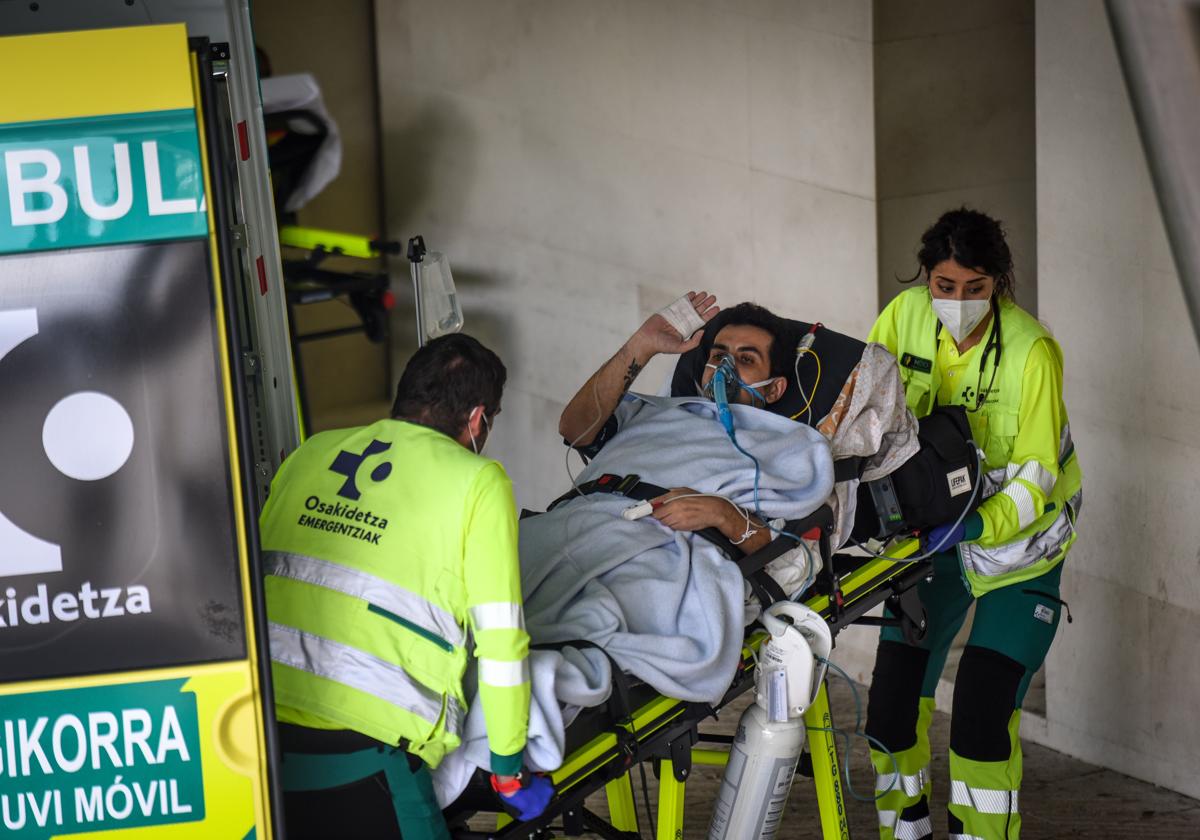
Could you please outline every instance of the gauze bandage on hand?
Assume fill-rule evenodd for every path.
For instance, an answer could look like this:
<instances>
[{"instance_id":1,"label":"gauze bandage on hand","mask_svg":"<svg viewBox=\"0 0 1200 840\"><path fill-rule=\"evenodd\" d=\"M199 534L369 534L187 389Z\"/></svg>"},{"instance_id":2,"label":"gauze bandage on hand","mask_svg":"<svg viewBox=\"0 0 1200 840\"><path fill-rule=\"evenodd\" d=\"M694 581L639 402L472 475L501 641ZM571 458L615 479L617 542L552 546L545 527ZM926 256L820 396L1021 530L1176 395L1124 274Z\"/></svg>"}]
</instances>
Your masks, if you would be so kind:
<instances>
[{"instance_id":1,"label":"gauze bandage on hand","mask_svg":"<svg viewBox=\"0 0 1200 840\"><path fill-rule=\"evenodd\" d=\"M697 330L705 326L705 322L696 311L688 296L684 295L657 313L665 319L680 335L682 339L686 340Z\"/></svg>"}]
</instances>

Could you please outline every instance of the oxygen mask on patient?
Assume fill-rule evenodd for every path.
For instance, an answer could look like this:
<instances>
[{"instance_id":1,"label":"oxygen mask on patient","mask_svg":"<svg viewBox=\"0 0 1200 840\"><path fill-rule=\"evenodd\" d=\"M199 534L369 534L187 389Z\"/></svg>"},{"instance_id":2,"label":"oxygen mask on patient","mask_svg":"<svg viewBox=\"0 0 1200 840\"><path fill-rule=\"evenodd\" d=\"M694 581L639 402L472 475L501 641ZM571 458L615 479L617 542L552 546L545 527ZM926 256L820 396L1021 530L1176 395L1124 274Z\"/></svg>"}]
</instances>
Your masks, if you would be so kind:
<instances>
[{"instance_id":1,"label":"oxygen mask on patient","mask_svg":"<svg viewBox=\"0 0 1200 840\"><path fill-rule=\"evenodd\" d=\"M714 369L714 374L703 389L703 395L713 400L717 405L718 415L727 432L733 434L733 425L732 414L729 409L729 390L731 385L746 391L750 394L755 405L766 405L767 401L764 395L757 389L769 384L775 377L752 383L743 382L737 372L733 357L728 354L723 354L716 363L709 362L704 367Z\"/></svg>"},{"instance_id":2,"label":"oxygen mask on patient","mask_svg":"<svg viewBox=\"0 0 1200 840\"><path fill-rule=\"evenodd\" d=\"M761 467L756 457L741 446L738 442L728 398L730 385L745 390L765 406L767 401L761 392L756 389L768 384L776 377L752 383L745 383L738 375L733 357L727 353L721 355L717 361L706 364L706 368L712 368L714 373L703 389L703 394L715 402L719 421L727 434L734 448L749 459L754 464L754 511L760 520L766 521L762 514L759 502L759 486ZM777 530L768 523L766 527ZM788 534L794 539L798 540L795 536Z\"/></svg>"}]
</instances>

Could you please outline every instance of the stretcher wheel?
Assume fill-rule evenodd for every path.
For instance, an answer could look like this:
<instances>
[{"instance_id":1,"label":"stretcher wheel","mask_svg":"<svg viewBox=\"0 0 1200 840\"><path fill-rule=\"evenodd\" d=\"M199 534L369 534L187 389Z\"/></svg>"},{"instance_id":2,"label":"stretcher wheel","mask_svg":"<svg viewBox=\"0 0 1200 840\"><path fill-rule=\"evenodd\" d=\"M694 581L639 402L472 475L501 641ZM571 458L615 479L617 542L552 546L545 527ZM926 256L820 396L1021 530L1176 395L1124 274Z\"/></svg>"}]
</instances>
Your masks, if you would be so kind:
<instances>
[{"instance_id":1,"label":"stretcher wheel","mask_svg":"<svg viewBox=\"0 0 1200 840\"><path fill-rule=\"evenodd\" d=\"M902 612L899 621L901 631L906 642L914 646L925 638L928 628L928 613L924 606L920 605L915 611L910 607Z\"/></svg>"}]
</instances>

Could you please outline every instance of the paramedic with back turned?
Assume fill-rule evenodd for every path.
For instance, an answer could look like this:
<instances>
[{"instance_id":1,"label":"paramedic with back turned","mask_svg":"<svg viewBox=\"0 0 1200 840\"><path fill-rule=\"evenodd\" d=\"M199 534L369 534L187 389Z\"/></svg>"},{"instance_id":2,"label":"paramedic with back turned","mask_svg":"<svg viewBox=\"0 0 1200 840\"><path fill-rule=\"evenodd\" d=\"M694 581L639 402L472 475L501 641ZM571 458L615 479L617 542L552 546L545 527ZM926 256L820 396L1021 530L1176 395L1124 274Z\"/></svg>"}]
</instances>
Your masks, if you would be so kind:
<instances>
[{"instance_id":1,"label":"paramedic with back turned","mask_svg":"<svg viewBox=\"0 0 1200 840\"><path fill-rule=\"evenodd\" d=\"M501 402L506 370L497 356L469 335L449 335L432 340L412 357L400 379L391 417L364 427L323 432L310 438L282 464L261 517L273 682L283 760L284 809L289 837L358 837L449 838L428 771L459 745L467 708L462 683L472 638L491 753L492 784L509 811L524 820L539 816L554 792L547 779L521 772L531 699L517 550L517 517L510 481L500 464L480 455Z\"/></svg>"}]
</instances>

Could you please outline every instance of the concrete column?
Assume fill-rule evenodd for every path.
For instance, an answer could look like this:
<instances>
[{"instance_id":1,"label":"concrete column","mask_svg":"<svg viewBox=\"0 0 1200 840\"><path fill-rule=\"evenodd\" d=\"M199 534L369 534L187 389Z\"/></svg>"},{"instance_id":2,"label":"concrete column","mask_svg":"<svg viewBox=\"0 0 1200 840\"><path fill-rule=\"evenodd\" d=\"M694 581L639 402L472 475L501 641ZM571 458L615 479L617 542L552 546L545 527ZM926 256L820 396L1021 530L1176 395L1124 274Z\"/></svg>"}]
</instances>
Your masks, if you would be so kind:
<instances>
[{"instance_id":1,"label":"concrete column","mask_svg":"<svg viewBox=\"0 0 1200 840\"><path fill-rule=\"evenodd\" d=\"M1047 666L1047 721L1041 740L1056 749L1196 797L1200 795L1200 721L1195 712L1200 683L1194 639L1200 638L1200 451L1195 434L1200 413L1200 360L1101 0L1045 0L1037 4L1038 253L1041 314L1064 348L1066 398L1084 477L1084 502L1077 543L1064 570L1063 593L1077 620L1062 629Z\"/></svg>"},{"instance_id":2,"label":"concrete column","mask_svg":"<svg viewBox=\"0 0 1200 840\"><path fill-rule=\"evenodd\" d=\"M1018 301L1036 314L1037 300L1034 126L1034 41L1032 0L933 0L917 3L876 0L874 7L875 33L875 92L880 301L883 305L903 289L896 279L915 274L921 233L944 211L966 205L996 217L1005 224L1014 257Z\"/></svg>"}]
</instances>

